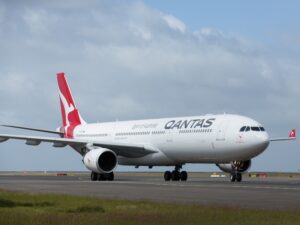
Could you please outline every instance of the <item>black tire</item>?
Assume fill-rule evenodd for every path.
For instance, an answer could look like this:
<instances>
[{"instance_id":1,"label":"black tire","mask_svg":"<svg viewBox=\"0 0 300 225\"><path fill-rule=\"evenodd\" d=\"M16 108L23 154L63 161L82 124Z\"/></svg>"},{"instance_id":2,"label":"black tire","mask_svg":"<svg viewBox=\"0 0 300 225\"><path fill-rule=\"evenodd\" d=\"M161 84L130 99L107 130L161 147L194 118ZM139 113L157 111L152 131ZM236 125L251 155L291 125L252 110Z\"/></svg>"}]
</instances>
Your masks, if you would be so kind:
<instances>
[{"instance_id":1,"label":"black tire","mask_svg":"<svg viewBox=\"0 0 300 225\"><path fill-rule=\"evenodd\" d=\"M237 181L236 180L236 174L235 173L231 173L230 177L230 181L233 182Z\"/></svg>"},{"instance_id":2,"label":"black tire","mask_svg":"<svg viewBox=\"0 0 300 225\"><path fill-rule=\"evenodd\" d=\"M180 173L180 177L181 181L187 181L188 175L186 171L183 171Z\"/></svg>"},{"instance_id":3,"label":"black tire","mask_svg":"<svg viewBox=\"0 0 300 225\"><path fill-rule=\"evenodd\" d=\"M174 181L179 181L180 179L180 172L176 170L174 170L173 172L172 170L171 179Z\"/></svg>"},{"instance_id":4,"label":"black tire","mask_svg":"<svg viewBox=\"0 0 300 225\"><path fill-rule=\"evenodd\" d=\"M172 175L170 171L165 171L164 176L164 180L166 181L170 181L172 177Z\"/></svg>"},{"instance_id":5,"label":"black tire","mask_svg":"<svg viewBox=\"0 0 300 225\"><path fill-rule=\"evenodd\" d=\"M96 181L98 178L98 174L94 172L91 172L91 181Z\"/></svg>"},{"instance_id":6,"label":"black tire","mask_svg":"<svg viewBox=\"0 0 300 225\"><path fill-rule=\"evenodd\" d=\"M113 181L114 179L114 173L112 172L110 173L108 173L107 176L107 180L109 181Z\"/></svg>"},{"instance_id":7,"label":"black tire","mask_svg":"<svg viewBox=\"0 0 300 225\"><path fill-rule=\"evenodd\" d=\"M241 182L242 180L242 174L241 173L237 173L236 176L236 180L237 182Z\"/></svg>"},{"instance_id":8,"label":"black tire","mask_svg":"<svg viewBox=\"0 0 300 225\"><path fill-rule=\"evenodd\" d=\"M105 180L104 174L100 173L98 173L98 177L97 180L102 181L100 180Z\"/></svg>"}]
</instances>

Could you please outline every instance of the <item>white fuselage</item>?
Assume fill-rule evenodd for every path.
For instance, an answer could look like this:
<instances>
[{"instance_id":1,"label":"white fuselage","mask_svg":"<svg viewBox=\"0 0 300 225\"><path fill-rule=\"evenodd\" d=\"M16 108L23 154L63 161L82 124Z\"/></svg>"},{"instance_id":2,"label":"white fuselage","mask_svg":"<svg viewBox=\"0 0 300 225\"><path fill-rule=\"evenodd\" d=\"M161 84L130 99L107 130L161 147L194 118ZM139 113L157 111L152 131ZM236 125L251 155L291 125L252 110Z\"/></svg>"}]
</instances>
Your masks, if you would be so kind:
<instances>
[{"instance_id":1,"label":"white fuselage","mask_svg":"<svg viewBox=\"0 0 300 225\"><path fill-rule=\"evenodd\" d=\"M142 144L156 151L156 153L137 158L118 157L119 164L124 165L172 165L190 163L228 163L235 160L248 160L262 153L269 146L269 138L267 133L258 122L247 117L236 115L210 115L191 117L170 118L116 122L112 122L81 125L75 128L74 133L74 138L92 141L112 141L120 143L137 143ZM250 130L241 132L240 129L245 126L250 128Z\"/></svg>"}]
</instances>

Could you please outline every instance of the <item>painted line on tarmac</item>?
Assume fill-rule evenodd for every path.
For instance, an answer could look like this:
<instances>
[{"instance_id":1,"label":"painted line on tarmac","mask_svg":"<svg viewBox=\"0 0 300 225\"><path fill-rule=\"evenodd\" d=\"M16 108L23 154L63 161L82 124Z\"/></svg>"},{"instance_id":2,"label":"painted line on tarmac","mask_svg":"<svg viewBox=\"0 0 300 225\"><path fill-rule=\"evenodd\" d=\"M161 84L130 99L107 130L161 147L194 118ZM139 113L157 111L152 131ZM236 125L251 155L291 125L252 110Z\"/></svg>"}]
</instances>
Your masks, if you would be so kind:
<instances>
[{"instance_id":1,"label":"painted line on tarmac","mask_svg":"<svg viewBox=\"0 0 300 225\"><path fill-rule=\"evenodd\" d=\"M76 180L54 180L56 181L50 180L29 180L23 179L25 180L0 180L0 186L5 185L5 186L9 184L9 183L14 184L22 183L23 185L42 184L46 185L51 184L55 185L58 183L86 183L98 185L112 185L116 184L125 185L139 185L160 186L169 187L192 188L222 188L226 189L230 188L241 189L252 189L283 190L300 191L300 186L294 187L279 186L261 185L263 186L257 185L243 185L239 184L235 185L231 184L226 185L222 184L223 185L211 184L197 184L185 183L185 184L181 182L179 183L171 183L173 182L165 183L144 182L134 181L100 181L80 180L82 179Z\"/></svg>"},{"instance_id":2,"label":"painted line on tarmac","mask_svg":"<svg viewBox=\"0 0 300 225\"><path fill-rule=\"evenodd\" d=\"M125 181L113 181L109 182L105 181L100 182L90 181L84 181L86 182L98 184L121 184L144 185L161 186L178 187L187 188L191 187L193 188L197 187L202 188L234 188L253 189L260 189L279 190L291 190L300 191L300 187L288 187L270 186L260 186L254 185L256 186L246 185L209 185L201 184L197 185L193 184L188 184L160 183L145 182Z\"/></svg>"}]
</instances>

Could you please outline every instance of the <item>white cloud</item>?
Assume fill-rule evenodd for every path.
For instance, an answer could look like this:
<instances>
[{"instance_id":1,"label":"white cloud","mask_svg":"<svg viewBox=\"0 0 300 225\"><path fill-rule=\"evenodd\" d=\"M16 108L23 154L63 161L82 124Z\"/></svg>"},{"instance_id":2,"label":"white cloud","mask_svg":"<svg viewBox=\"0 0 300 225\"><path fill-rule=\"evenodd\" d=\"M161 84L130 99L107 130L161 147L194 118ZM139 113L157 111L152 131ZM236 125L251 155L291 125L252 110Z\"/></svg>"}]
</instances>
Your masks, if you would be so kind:
<instances>
[{"instance_id":1,"label":"white cloud","mask_svg":"<svg viewBox=\"0 0 300 225\"><path fill-rule=\"evenodd\" d=\"M54 24L58 21L57 20L53 14L50 14L45 11L46 10L38 9L34 9L26 8L24 12L23 17L24 20L26 25L28 26L32 33L39 35L40 34L44 34L47 32L51 32L51 30L49 26L50 24Z\"/></svg>"},{"instance_id":2,"label":"white cloud","mask_svg":"<svg viewBox=\"0 0 300 225\"><path fill-rule=\"evenodd\" d=\"M144 28L132 22L129 25L133 33L138 36L144 39L145 40L151 40L152 36L151 32L146 28Z\"/></svg>"},{"instance_id":3,"label":"white cloud","mask_svg":"<svg viewBox=\"0 0 300 225\"><path fill-rule=\"evenodd\" d=\"M186 25L180 20L172 15L162 15L163 20L165 20L169 27L174 30L177 31L179 31L183 33L186 31Z\"/></svg>"},{"instance_id":4,"label":"white cloud","mask_svg":"<svg viewBox=\"0 0 300 225\"><path fill-rule=\"evenodd\" d=\"M0 92L3 92L11 94L12 96L17 95L21 95L30 89L33 89L33 86L30 80L28 80L24 74L10 73L11 74L2 75L4 76L0 77L0 84L1 82L0 88Z\"/></svg>"}]
</instances>

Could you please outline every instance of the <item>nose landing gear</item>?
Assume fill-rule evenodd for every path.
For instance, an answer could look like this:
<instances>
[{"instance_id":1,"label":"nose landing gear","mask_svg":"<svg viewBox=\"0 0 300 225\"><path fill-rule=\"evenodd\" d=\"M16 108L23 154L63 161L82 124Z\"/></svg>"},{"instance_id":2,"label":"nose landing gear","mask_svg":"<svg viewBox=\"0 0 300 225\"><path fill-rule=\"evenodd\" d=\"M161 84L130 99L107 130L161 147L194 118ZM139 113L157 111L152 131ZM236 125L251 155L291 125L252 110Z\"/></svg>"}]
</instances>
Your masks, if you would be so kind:
<instances>
[{"instance_id":1,"label":"nose landing gear","mask_svg":"<svg viewBox=\"0 0 300 225\"><path fill-rule=\"evenodd\" d=\"M241 171L241 168L245 167L244 166L244 162L237 161L233 161L232 163L232 167L234 171L231 173L230 177L230 181L233 182L238 181L236 182L241 182L242 180L242 173L238 171Z\"/></svg>"},{"instance_id":2,"label":"nose landing gear","mask_svg":"<svg viewBox=\"0 0 300 225\"><path fill-rule=\"evenodd\" d=\"M241 182L242 180L242 174L238 172L234 172L232 173L231 173L230 177L230 181L233 182L238 181L236 182Z\"/></svg>"},{"instance_id":3,"label":"nose landing gear","mask_svg":"<svg viewBox=\"0 0 300 225\"><path fill-rule=\"evenodd\" d=\"M167 181L171 181L169 180L176 181L180 181L178 180L185 181L186 181L188 177L188 175L186 171L181 171L181 172L179 171L183 168L182 167L181 165L176 165L174 170L172 172L168 171L165 171L164 176L164 180Z\"/></svg>"}]
</instances>

